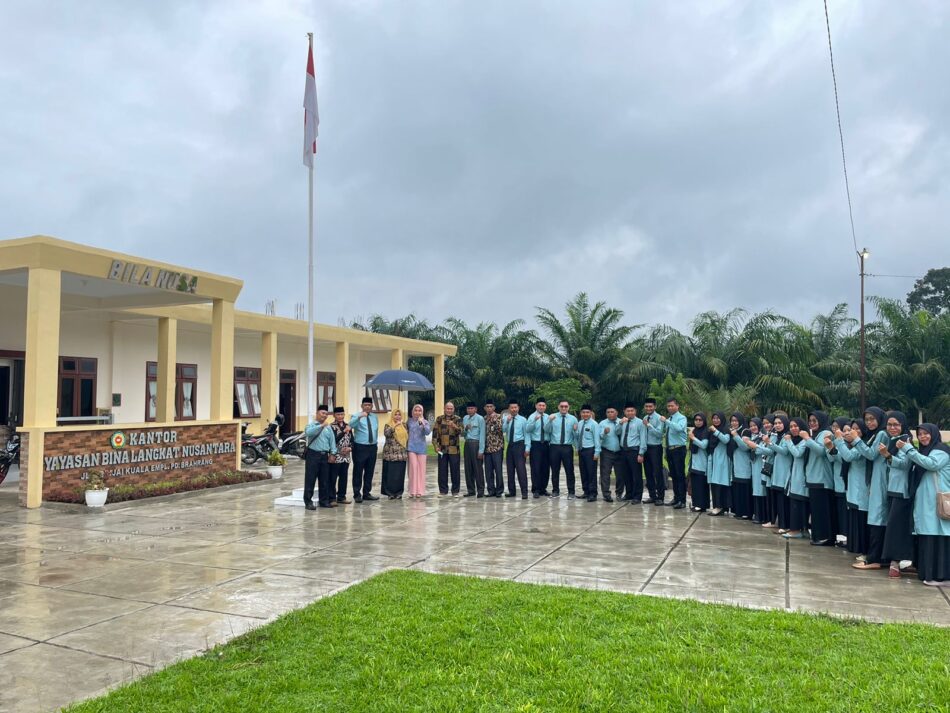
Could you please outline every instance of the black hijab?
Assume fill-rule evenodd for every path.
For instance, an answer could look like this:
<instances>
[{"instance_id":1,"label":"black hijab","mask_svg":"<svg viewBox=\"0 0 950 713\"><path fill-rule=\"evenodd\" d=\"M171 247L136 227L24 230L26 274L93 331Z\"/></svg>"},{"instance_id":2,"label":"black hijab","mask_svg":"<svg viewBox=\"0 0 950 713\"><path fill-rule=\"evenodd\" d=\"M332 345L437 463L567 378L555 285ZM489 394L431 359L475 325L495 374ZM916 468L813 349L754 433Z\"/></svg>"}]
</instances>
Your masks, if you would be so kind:
<instances>
[{"instance_id":1,"label":"black hijab","mask_svg":"<svg viewBox=\"0 0 950 713\"><path fill-rule=\"evenodd\" d=\"M737 433L740 437L744 434L744 430L746 427L746 420L744 415L739 412L734 412L731 418L737 418L738 425L736 429ZM738 448L738 445L732 437L727 444L727 453L730 459ZM731 437L731 419L730 420L729 427Z\"/></svg>"},{"instance_id":2,"label":"black hijab","mask_svg":"<svg viewBox=\"0 0 950 713\"><path fill-rule=\"evenodd\" d=\"M880 407L872 406L865 410L863 415L870 413L877 419L878 427L873 431L869 431L869 428L862 422L862 432L864 435L863 439L869 446L880 432L885 429L886 421L886 414Z\"/></svg>"},{"instance_id":3,"label":"black hijab","mask_svg":"<svg viewBox=\"0 0 950 713\"><path fill-rule=\"evenodd\" d=\"M761 440L763 433L763 420L757 417L754 417L749 420L749 424L755 424L757 427L757 434L752 434L750 429L748 429L748 436L752 441L757 443Z\"/></svg>"},{"instance_id":4,"label":"black hijab","mask_svg":"<svg viewBox=\"0 0 950 713\"><path fill-rule=\"evenodd\" d=\"M719 417L720 425L716 427L717 431L728 433L729 431L729 424L723 412L714 412L713 417ZM721 443L718 438L715 436L709 439L709 445L706 451L711 455Z\"/></svg>"},{"instance_id":5,"label":"black hijab","mask_svg":"<svg viewBox=\"0 0 950 713\"><path fill-rule=\"evenodd\" d=\"M697 417L701 418L703 425L699 427L694 426L693 433L695 439L700 440L704 440L708 438L708 426L705 415L704 413L696 413L693 417L693 423ZM690 451L692 455L699 451L699 447L692 442L690 442Z\"/></svg>"},{"instance_id":6,"label":"black hijab","mask_svg":"<svg viewBox=\"0 0 950 713\"><path fill-rule=\"evenodd\" d=\"M818 427L816 431L811 434L814 439L821 431L829 430L829 416L826 412L818 410L810 412L809 416L814 416L818 423Z\"/></svg>"},{"instance_id":7,"label":"black hijab","mask_svg":"<svg viewBox=\"0 0 950 713\"><path fill-rule=\"evenodd\" d=\"M922 430L928 432L931 436L931 444L927 447L920 445L917 450L921 455L926 456L930 455L934 450L946 452L950 456L950 447L943 443L939 428L934 423L921 423L917 429L918 432ZM921 480L927 472L925 468L915 463L910 470L909 487L909 492L910 498L914 498L918 486Z\"/></svg>"},{"instance_id":8,"label":"black hijab","mask_svg":"<svg viewBox=\"0 0 950 713\"><path fill-rule=\"evenodd\" d=\"M840 474L845 483L847 483L847 479L851 463L840 458L841 467ZM852 419L845 417L839 417L834 420L834 423L842 430L846 425L850 426L852 423ZM832 453L837 453L837 448L833 447Z\"/></svg>"},{"instance_id":9,"label":"black hijab","mask_svg":"<svg viewBox=\"0 0 950 713\"><path fill-rule=\"evenodd\" d=\"M773 421L773 430L771 433L775 436L770 438L771 443L775 444L782 440L788 432L790 422L788 417L784 415L776 415ZM779 420L783 425L783 429L780 433L774 430L774 420Z\"/></svg>"},{"instance_id":10,"label":"black hijab","mask_svg":"<svg viewBox=\"0 0 950 713\"><path fill-rule=\"evenodd\" d=\"M906 415L902 412L894 410L886 413L885 427L886 429L886 421L892 418L896 420L900 423L900 434L896 437L889 437L887 448L890 455L895 455L898 451L896 444L899 440L908 441L911 439L908 422Z\"/></svg>"},{"instance_id":11,"label":"black hijab","mask_svg":"<svg viewBox=\"0 0 950 713\"><path fill-rule=\"evenodd\" d=\"M807 423L804 419L797 417L790 419L790 421L798 425L800 432L808 432L808 427ZM800 436L792 436L791 440L793 444L797 444L801 442L803 436L799 435Z\"/></svg>"}]
</instances>

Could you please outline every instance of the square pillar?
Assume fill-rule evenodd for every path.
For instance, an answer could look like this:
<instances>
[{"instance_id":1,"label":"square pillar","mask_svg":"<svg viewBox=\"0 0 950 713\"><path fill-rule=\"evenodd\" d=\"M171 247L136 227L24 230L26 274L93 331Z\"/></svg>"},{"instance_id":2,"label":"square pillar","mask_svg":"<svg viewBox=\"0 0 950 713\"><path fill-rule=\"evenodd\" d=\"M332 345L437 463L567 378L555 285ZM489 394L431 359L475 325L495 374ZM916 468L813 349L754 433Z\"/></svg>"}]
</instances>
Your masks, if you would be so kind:
<instances>
[{"instance_id":1,"label":"square pillar","mask_svg":"<svg viewBox=\"0 0 950 713\"><path fill-rule=\"evenodd\" d=\"M210 420L231 420L233 415L234 338L234 303L216 298L213 302L212 317L211 380L210 399Z\"/></svg>"},{"instance_id":2,"label":"square pillar","mask_svg":"<svg viewBox=\"0 0 950 713\"><path fill-rule=\"evenodd\" d=\"M28 274L25 356L23 428L56 427L57 409L58 373L61 306L61 271L43 268L30 268ZM20 502L30 508L38 508L42 505L44 436L43 431L34 431L25 438L25 448L21 450Z\"/></svg>"},{"instance_id":3,"label":"square pillar","mask_svg":"<svg viewBox=\"0 0 950 713\"><path fill-rule=\"evenodd\" d=\"M336 342L335 390L335 405L342 406L346 409L348 415L354 412L350 401L349 387L350 375L349 365L350 357L349 342Z\"/></svg>"},{"instance_id":4,"label":"square pillar","mask_svg":"<svg viewBox=\"0 0 950 713\"><path fill-rule=\"evenodd\" d=\"M445 360L445 355L438 354L433 357L433 368L434 378L433 383L435 388L434 397L434 415L440 415L444 413L444 405L446 401L445 394L445 378L444 374Z\"/></svg>"},{"instance_id":5,"label":"square pillar","mask_svg":"<svg viewBox=\"0 0 950 713\"><path fill-rule=\"evenodd\" d=\"M261 426L259 432L263 432L268 422L278 412L279 374L277 359L277 350L278 336L276 332L263 332L262 337L261 368ZM289 420L294 414L284 414L285 419Z\"/></svg>"},{"instance_id":6,"label":"square pillar","mask_svg":"<svg viewBox=\"0 0 950 713\"><path fill-rule=\"evenodd\" d=\"M404 416L404 423L408 420L409 413L407 413L408 403L408 392L400 391L391 391L391 395L393 410L400 409ZM404 369L404 361L405 363L404 350L401 348L396 348L391 351L391 369Z\"/></svg>"},{"instance_id":7,"label":"square pillar","mask_svg":"<svg viewBox=\"0 0 950 713\"><path fill-rule=\"evenodd\" d=\"M176 377L177 353L177 319L161 317L158 321L157 389L156 400L156 421L170 423L175 421Z\"/></svg>"}]
</instances>

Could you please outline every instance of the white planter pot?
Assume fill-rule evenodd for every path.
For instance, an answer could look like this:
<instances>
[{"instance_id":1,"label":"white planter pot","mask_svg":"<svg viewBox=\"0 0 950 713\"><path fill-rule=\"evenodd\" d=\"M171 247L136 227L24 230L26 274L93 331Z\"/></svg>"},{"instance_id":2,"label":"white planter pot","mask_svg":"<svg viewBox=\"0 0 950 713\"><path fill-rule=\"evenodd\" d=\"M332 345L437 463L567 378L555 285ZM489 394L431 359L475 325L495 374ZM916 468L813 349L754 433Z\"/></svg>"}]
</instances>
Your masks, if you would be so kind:
<instances>
[{"instance_id":1,"label":"white planter pot","mask_svg":"<svg viewBox=\"0 0 950 713\"><path fill-rule=\"evenodd\" d=\"M108 495L109 489L108 488L101 490L85 490L85 499L87 507L102 507L106 502Z\"/></svg>"},{"instance_id":2,"label":"white planter pot","mask_svg":"<svg viewBox=\"0 0 950 713\"><path fill-rule=\"evenodd\" d=\"M269 475L272 479L281 479L283 471L283 466L268 466L267 471Z\"/></svg>"}]
</instances>

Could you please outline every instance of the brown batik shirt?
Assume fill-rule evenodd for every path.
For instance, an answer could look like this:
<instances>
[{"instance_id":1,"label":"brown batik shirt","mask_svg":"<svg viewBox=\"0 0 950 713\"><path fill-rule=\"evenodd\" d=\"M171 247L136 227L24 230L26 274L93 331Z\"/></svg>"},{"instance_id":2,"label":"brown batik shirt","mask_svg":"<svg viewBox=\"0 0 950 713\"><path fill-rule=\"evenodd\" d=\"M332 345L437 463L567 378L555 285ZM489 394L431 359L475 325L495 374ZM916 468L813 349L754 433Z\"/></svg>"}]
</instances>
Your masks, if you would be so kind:
<instances>
[{"instance_id":1,"label":"brown batik shirt","mask_svg":"<svg viewBox=\"0 0 950 713\"><path fill-rule=\"evenodd\" d=\"M432 430L432 440L435 450L447 454L460 454L459 441L460 435L462 432L462 424L461 419L457 414L451 416L441 415L436 418L434 426Z\"/></svg>"},{"instance_id":2,"label":"brown batik shirt","mask_svg":"<svg viewBox=\"0 0 950 713\"><path fill-rule=\"evenodd\" d=\"M496 453L504 449L504 435L501 415L497 412L485 417L485 422L486 432L484 453Z\"/></svg>"}]
</instances>

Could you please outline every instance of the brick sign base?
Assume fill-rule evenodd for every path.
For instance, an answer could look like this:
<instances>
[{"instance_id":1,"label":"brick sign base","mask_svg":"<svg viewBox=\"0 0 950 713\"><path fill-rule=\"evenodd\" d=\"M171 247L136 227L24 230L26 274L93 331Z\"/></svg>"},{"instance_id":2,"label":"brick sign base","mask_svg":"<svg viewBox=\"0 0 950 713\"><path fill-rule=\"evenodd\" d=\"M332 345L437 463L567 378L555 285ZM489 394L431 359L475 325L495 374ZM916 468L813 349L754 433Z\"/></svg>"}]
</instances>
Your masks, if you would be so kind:
<instances>
[{"instance_id":1,"label":"brick sign base","mask_svg":"<svg viewBox=\"0 0 950 713\"><path fill-rule=\"evenodd\" d=\"M42 463L28 463L28 470L43 468L43 499L47 500L73 494L82 487L90 472L99 471L104 474L106 486L137 485L173 480L183 481L222 472L236 470L238 447L238 430L235 424L210 424L179 425L150 428L124 428L117 426L113 429L54 431L43 434L44 450ZM27 443L23 442L22 452L26 451Z\"/></svg>"}]
</instances>

